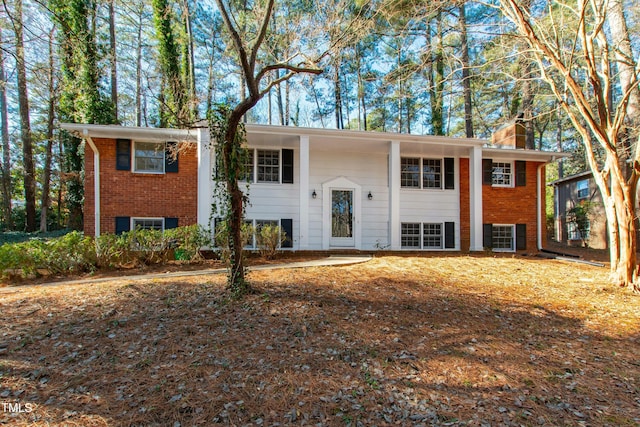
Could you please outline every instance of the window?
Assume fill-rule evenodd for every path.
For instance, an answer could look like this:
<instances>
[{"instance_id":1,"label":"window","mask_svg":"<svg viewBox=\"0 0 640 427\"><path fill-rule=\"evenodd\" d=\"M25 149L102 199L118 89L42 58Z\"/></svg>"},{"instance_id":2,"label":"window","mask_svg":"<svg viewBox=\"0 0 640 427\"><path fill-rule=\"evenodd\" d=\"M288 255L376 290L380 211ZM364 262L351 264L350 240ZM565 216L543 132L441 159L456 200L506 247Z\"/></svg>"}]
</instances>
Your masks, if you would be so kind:
<instances>
[{"instance_id":1,"label":"window","mask_svg":"<svg viewBox=\"0 0 640 427\"><path fill-rule=\"evenodd\" d=\"M438 223L424 223L423 226L423 248L427 249L442 249L442 224Z\"/></svg>"},{"instance_id":2,"label":"window","mask_svg":"<svg viewBox=\"0 0 640 427\"><path fill-rule=\"evenodd\" d=\"M401 223L401 244L402 248L421 249L443 249L443 228L442 223Z\"/></svg>"},{"instance_id":3,"label":"window","mask_svg":"<svg viewBox=\"0 0 640 427\"><path fill-rule=\"evenodd\" d=\"M423 159L423 177L422 182L423 184L423 188L441 188L441 159Z\"/></svg>"},{"instance_id":4,"label":"window","mask_svg":"<svg viewBox=\"0 0 640 427\"><path fill-rule=\"evenodd\" d=\"M442 189L442 159L412 158L401 158L401 187L406 188Z\"/></svg>"},{"instance_id":5,"label":"window","mask_svg":"<svg viewBox=\"0 0 640 427\"><path fill-rule=\"evenodd\" d=\"M493 225L492 230L492 247L494 251L514 251L515 249L514 237L515 237L514 229L514 225Z\"/></svg>"},{"instance_id":6,"label":"window","mask_svg":"<svg viewBox=\"0 0 640 427\"><path fill-rule=\"evenodd\" d=\"M421 234L420 229L421 223L401 223L401 246L404 248L420 248L420 236Z\"/></svg>"},{"instance_id":7,"label":"window","mask_svg":"<svg viewBox=\"0 0 640 427\"><path fill-rule=\"evenodd\" d=\"M134 142L134 172L151 173L164 173L165 159L165 143L149 142Z\"/></svg>"},{"instance_id":8,"label":"window","mask_svg":"<svg viewBox=\"0 0 640 427\"><path fill-rule=\"evenodd\" d=\"M577 182L577 198L580 199L584 199L589 197L589 180L582 180Z\"/></svg>"},{"instance_id":9,"label":"window","mask_svg":"<svg viewBox=\"0 0 640 427\"><path fill-rule=\"evenodd\" d=\"M420 188L420 158L401 158L401 186L407 188Z\"/></svg>"},{"instance_id":10,"label":"window","mask_svg":"<svg viewBox=\"0 0 640 427\"><path fill-rule=\"evenodd\" d=\"M504 186L511 187L513 182L512 177L512 164L509 162L492 162L492 185L499 186Z\"/></svg>"},{"instance_id":11,"label":"window","mask_svg":"<svg viewBox=\"0 0 640 427\"><path fill-rule=\"evenodd\" d=\"M158 230L163 231L164 227L164 218L132 218L131 229L136 230L134 229L151 230Z\"/></svg>"},{"instance_id":12,"label":"window","mask_svg":"<svg viewBox=\"0 0 640 427\"><path fill-rule=\"evenodd\" d=\"M272 226L276 227L280 226L279 221L277 220L245 220L246 228L251 234L246 236L247 238L247 244L244 248L251 249L255 249L258 245L258 241L257 237L262 227L267 226Z\"/></svg>"},{"instance_id":13,"label":"window","mask_svg":"<svg viewBox=\"0 0 640 427\"><path fill-rule=\"evenodd\" d=\"M582 231L578 223L574 218L569 222L567 222L567 236L568 240L588 240L590 235L590 221L586 219L582 225Z\"/></svg>"},{"instance_id":14,"label":"window","mask_svg":"<svg viewBox=\"0 0 640 427\"><path fill-rule=\"evenodd\" d=\"M257 182L280 182L280 150L257 150Z\"/></svg>"},{"instance_id":15,"label":"window","mask_svg":"<svg viewBox=\"0 0 640 427\"><path fill-rule=\"evenodd\" d=\"M254 178L254 150L252 149L248 149L248 153L245 165L245 177L243 180L251 182L253 182Z\"/></svg>"}]
</instances>

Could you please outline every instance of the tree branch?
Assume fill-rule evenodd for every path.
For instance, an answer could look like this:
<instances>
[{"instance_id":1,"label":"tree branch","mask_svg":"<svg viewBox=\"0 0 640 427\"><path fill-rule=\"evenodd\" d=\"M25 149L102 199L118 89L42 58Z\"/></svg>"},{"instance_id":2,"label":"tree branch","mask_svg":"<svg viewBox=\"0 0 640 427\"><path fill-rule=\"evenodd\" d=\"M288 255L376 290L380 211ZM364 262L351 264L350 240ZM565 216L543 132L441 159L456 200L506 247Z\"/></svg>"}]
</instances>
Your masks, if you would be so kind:
<instances>
[{"instance_id":1,"label":"tree branch","mask_svg":"<svg viewBox=\"0 0 640 427\"><path fill-rule=\"evenodd\" d=\"M253 80L253 71L248 60L246 51L240 36L234 26L227 10L222 0L216 0L216 3L221 14L226 27L236 48L243 71L247 80ZM252 87L251 83L248 87Z\"/></svg>"},{"instance_id":2,"label":"tree branch","mask_svg":"<svg viewBox=\"0 0 640 427\"><path fill-rule=\"evenodd\" d=\"M266 36L267 31L271 16L273 10L274 0L269 0L267 5L267 9L259 32L257 37L253 45L251 52L249 64L251 68L251 75L253 75L255 68L256 59L260 48Z\"/></svg>"},{"instance_id":3,"label":"tree branch","mask_svg":"<svg viewBox=\"0 0 640 427\"><path fill-rule=\"evenodd\" d=\"M260 70L256 76L256 81L259 83L261 80L268 72L283 69L287 70L294 74L299 73L321 74L324 70L317 68L312 68L306 67L302 65L296 66L290 64L284 63L280 63L276 64L273 64L266 66ZM278 83L281 83L280 79L277 79Z\"/></svg>"}]
</instances>

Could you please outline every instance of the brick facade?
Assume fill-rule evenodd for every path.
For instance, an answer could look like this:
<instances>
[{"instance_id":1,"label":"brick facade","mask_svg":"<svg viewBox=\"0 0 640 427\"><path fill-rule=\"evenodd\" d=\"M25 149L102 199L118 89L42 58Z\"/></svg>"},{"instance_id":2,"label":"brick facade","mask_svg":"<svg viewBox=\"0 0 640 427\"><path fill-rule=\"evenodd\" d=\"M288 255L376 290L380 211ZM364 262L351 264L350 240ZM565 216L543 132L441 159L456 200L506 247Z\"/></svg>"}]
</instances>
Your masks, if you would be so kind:
<instances>
[{"instance_id":1,"label":"brick facade","mask_svg":"<svg viewBox=\"0 0 640 427\"><path fill-rule=\"evenodd\" d=\"M537 169L542 163L528 161L526 165L526 185L518 187L493 187L489 185L483 185L482 189L483 209L483 223L492 224L526 224L526 239L527 251L537 250L537 231L538 225L536 192L537 188ZM540 197L541 201L541 218L545 219L545 186L542 185ZM542 246L546 244L546 233L542 232ZM541 172L541 176L545 177L544 167ZM543 219L543 228L545 223Z\"/></svg>"},{"instance_id":2,"label":"brick facade","mask_svg":"<svg viewBox=\"0 0 640 427\"><path fill-rule=\"evenodd\" d=\"M470 173L469 158L460 158L460 163L459 167L460 171L460 247L461 251L469 251L470 247L471 230L470 229Z\"/></svg>"},{"instance_id":3,"label":"brick facade","mask_svg":"<svg viewBox=\"0 0 640 427\"><path fill-rule=\"evenodd\" d=\"M115 233L115 217L177 217L179 226L195 224L197 220L197 150L195 144L186 147L179 155L179 173L156 174L134 173L130 171L116 170L116 139L106 139L94 138L93 141L100 153L101 233ZM94 158L92 150L87 143L85 155L85 174L84 231L86 235L95 235L94 186Z\"/></svg>"}]
</instances>

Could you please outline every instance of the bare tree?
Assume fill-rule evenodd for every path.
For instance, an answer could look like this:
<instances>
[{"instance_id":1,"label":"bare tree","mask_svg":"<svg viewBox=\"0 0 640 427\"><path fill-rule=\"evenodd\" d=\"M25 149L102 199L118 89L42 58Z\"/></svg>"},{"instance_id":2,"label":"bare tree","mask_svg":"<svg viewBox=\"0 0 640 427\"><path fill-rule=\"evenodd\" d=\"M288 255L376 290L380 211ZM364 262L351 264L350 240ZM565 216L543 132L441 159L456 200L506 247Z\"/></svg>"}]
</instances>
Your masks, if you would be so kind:
<instances>
[{"instance_id":1,"label":"bare tree","mask_svg":"<svg viewBox=\"0 0 640 427\"><path fill-rule=\"evenodd\" d=\"M635 291L640 291L637 281L635 208L637 183L640 176L640 154L637 141L630 149L629 157L632 167L628 177L623 172L620 159L624 139L621 135L628 113L628 107L638 84L638 67L633 57L624 56L622 61L613 54L616 50L605 33L605 24L607 20L607 2L602 0L579 0L575 3L560 4L555 10L550 4L548 13L537 20L514 0L501 0L501 10L517 27L518 31L527 43L542 80L548 84L560 105L581 137L586 153L588 163L603 199L609 233L611 277L614 282L624 286L632 286ZM615 101L616 84L613 63L620 67L621 62L625 62L631 71L622 95ZM565 13L566 20L560 21L559 12ZM569 33L574 39L562 38ZM575 30L569 29L570 25L575 25ZM598 150L605 154L599 157Z\"/></svg>"},{"instance_id":2,"label":"bare tree","mask_svg":"<svg viewBox=\"0 0 640 427\"><path fill-rule=\"evenodd\" d=\"M242 139L238 137L239 127L245 114L252 108L275 86L300 73L311 73L318 74L322 71L306 61L294 65L288 61L259 64L260 51L267 35L275 0L268 0L262 12L262 16L257 26L255 35L252 39L241 36L235 24L236 20L230 13L230 7L222 0L215 0L230 38L240 67L246 88L245 96L239 103L232 107L226 116L226 122L220 140L211 141L222 146L218 152L223 156L221 160L228 197L228 207L227 218L230 231L231 265L228 283L233 295L242 296L251 290L244 276L243 243L241 232L243 221L245 196L238 183L240 165L237 153L241 149ZM271 73L275 73L284 69L284 74L278 78L271 79L267 84L261 85L264 78ZM261 9L257 4L254 10Z\"/></svg>"}]
</instances>

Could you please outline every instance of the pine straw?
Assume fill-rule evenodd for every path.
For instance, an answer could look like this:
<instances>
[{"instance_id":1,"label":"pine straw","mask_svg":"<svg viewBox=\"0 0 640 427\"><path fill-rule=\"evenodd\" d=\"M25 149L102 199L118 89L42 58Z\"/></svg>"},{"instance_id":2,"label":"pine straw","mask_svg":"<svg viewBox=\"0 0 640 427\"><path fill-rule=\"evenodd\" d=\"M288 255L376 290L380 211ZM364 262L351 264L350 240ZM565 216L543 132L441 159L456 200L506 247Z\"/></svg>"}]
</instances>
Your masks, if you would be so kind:
<instances>
[{"instance_id":1,"label":"pine straw","mask_svg":"<svg viewBox=\"0 0 640 427\"><path fill-rule=\"evenodd\" d=\"M605 283L608 270L585 265L521 257L388 257L353 266L251 272L250 279L257 292L241 301L227 300L222 276L130 282L123 280L91 285L24 288L0 295L3 324L0 330L0 401L36 405L31 413L15 414L0 410L0 424L89 426L294 425L590 425L638 425L640 421L639 297Z\"/></svg>"}]
</instances>

